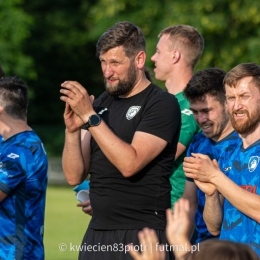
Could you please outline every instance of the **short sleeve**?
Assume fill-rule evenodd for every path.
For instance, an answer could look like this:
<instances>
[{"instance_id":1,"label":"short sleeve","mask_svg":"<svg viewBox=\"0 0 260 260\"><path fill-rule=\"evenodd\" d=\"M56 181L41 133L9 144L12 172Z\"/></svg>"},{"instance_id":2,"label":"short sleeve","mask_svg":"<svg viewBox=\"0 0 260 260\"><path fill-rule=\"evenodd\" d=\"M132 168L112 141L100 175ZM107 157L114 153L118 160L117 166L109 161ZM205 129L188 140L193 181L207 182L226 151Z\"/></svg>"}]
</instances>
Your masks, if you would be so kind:
<instances>
[{"instance_id":1,"label":"short sleeve","mask_svg":"<svg viewBox=\"0 0 260 260\"><path fill-rule=\"evenodd\" d=\"M28 167L27 161L31 156L31 155L26 149L20 148L19 153L17 151L15 146L11 146L2 153L1 154L0 158L1 164L0 172L1 170L0 179L0 189L7 194L11 194L9 193L16 188L20 183L26 179L26 167Z\"/></svg>"},{"instance_id":2,"label":"short sleeve","mask_svg":"<svg viewBox=\"0 0 260 260\"><path fill-rule=\"evenodd\" d=\"M165 140L170 144L173 140L174 136L179 133L181 122L180 108L176 98L173 95L166 92L162 92L157 95L153 99L149 101L144 113L143 112L143 117L136 131L141 131L149 133L159 137Z\"/></svg>"},{"instance_id":3,"label":"short sleeve","mask_svg":"<svg viewBox=\"0 0 260 260\"><path fill-rule=\"evenodd\" d=\"M181 119L182 121L180 134L179 141L182 144L186 147L188 147L194 135L200 132L201 131L197 123L194 118L192 111L190 109L190 105L187 99L183 96L183 92L181 92L177 94L176 97L178 100L180 106L181 112Z\"/></svg>"}]
</instances>

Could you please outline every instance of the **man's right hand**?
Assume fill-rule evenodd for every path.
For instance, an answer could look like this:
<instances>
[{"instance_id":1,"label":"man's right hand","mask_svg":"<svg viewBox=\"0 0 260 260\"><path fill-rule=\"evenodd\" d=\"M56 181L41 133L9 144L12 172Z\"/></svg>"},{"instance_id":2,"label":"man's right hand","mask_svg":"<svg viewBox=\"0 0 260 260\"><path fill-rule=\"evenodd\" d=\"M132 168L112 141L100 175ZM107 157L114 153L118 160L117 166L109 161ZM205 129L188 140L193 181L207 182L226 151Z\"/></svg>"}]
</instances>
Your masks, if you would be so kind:
<instances>
[{"instance_id":1,"label":"man's right hand","mask_svg":"<svg viewBox=\"0 0 260 260\"><path fill-rule=\"evenodd\" d=\"M65 110L63 115L65 124L68 131L68 132L72 133L75 132L80 129L84 122L77 116L71 108L69 104L68 103L64 103L66 104Z\"/></svg>"},{"instance_id":2,"label":"man's right hand","mask_svg":"<svg viewBox=\"0 0 260 260\"><path fill-rule=\"evenodd\" d=\"M87 201L79 203L78 205L77 203L77 207L82 207L82 211L87 214L91 216L92 216L92 208L90 202L90 200L87 200Z\"/></svg>"}]
</instances>

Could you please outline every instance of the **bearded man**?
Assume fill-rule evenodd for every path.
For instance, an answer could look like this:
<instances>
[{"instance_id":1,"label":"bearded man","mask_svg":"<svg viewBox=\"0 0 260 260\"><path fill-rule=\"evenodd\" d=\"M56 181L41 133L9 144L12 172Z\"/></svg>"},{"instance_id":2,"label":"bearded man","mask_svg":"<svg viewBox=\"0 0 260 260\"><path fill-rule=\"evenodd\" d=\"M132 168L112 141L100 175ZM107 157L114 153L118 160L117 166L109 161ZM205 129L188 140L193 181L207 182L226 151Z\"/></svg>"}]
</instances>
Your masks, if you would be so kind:
<instances>
[{"instance_id":1,"label":"bearded man","mask_svg":"<svg viewBox=\"0 0 260 260\"><path fill-rule=\"evenodd\" d=\"M77 82L67 81L61 85L62 100L66 103L64 118L66 127L65 144L63 154L63 170L69 185L76 185L80 183L90 174L90 199L93 212L92 218L83 241L79 259L132 259L128 252L130 243L139 251L144 250L138 242L138 232L145 227L155 229L160 243L166 244L165 228L166 224L166 209L170 207L170 195L171 187L169 179L172 169L178 141L181 121L180 110L178 103L175 97L150 82L145 75L145 39L140 28L129 22L119 22L110 28L102 35L97 44L97 54L100 60L105 82L106 91L99 98L93 102L93 96L89 96L85 88ZM168 260L173 256L172 252L166 252Z\"/></svg>"},{"instance_id":2,"label":"bearded man","mask_svg":"<svg viewBox=\"0 0 260 260\"><path fill-rule=\"evenodd\" d=\"M260 168L260 99L260 67L254 63L245 63L237 66L227 73L224 79L227 106L229 111L231 122L233 127L238 133L243 143L227 147L220 156L218 163L211 161L208 156L200 154L192 154L194 157L185 157L184 168L186 176L194 179L199 188L205 192L206 196L206 202L203 216L209 232L215 235L220 234L220 239L223 239L246 243L249 244L260 256L260 216L259 212L260 204L260 176L259 172Z\"/></svg>"}]
</instances>

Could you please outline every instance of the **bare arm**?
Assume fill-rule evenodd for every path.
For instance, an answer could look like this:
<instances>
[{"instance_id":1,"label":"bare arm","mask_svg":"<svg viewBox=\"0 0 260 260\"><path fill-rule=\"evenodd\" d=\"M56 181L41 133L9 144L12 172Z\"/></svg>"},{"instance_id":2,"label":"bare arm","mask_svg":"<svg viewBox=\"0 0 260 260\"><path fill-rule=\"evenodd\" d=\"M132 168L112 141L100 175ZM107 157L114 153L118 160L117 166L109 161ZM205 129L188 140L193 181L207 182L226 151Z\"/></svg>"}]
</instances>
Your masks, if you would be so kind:
<instances>
[{"instance_id":1,"label":"bare arm","mask_svg":"<svg viewBox=\"0 0 260 260\"><path fill-rule=\"evenodd\" d=\"M109 160L125 177L129 177L137 173L157 156L158 156L167 145L166 141L156 136L142 132L136 132L134 136L131 144L126 143L115 135L103 121L97 126L88 128L90 132L102 151ZM71 109L81 120L81 125L85 122L87 122L90 116L95 113L92 106L90 99L86 90L77 82L67 82L61 85L65 88L60 91L67 96L61 96L61 99L67 103ZM77 150L77 154L72 158L77 158L78 155L80 159L78 168L80 176L84 176L84 164L81 151L79 148L79 136L73 136L67 139L65 144L66 152L64 159L68 159L68 153L72 156L72 152L69 152L67 148L75 145L75 149ZM73 168L70 166L70 174L72 174ZM74 176L78 182L79 177ZM68 168L68 161L67 166ZM74 177L73 182L74 184Z\"/></svg>"},{"instance_id":2,"label":"bare arm","mask_svg":"<svg viewBox=\"0 0 260 260\"><path fill-rule=\"evenodd\" d=\"M125 177L129 177L137 173L157 156L161 153L162 150L166 147L167 143L166 141L156 136L147 133L141 132L135 132L131 145L123 141L114 134L102 120L100 125L89 129L92 135L105 155L113 165L115 165L118 169Z\"/></svg>"},{"instance_id":3,"label":"bare arm","mask_svg":"<svg viewBox=\"0 0 260 260\"><path fill-rule=\"evenodd\" d=\"M212 196L205 195L206 200L203 215L204 220L207 226L208 231L213 235L215 236L219 235L221 228L222 221L223 217L223 204L224 200L223 196L220 195L218 191L216 191Z\"/></svg>"},{"instance_id":4,"label":"bare arm","mask_svg":"<svg viewBox=\"0 0 260 260\"><path fill-rule=\"evenodd\" d=\"M235 207L240 211L249 217L260 223L260 217L259 213L260 203L260 196L256 194L251 193L245 190L240 187L230 179L222 172L219 169L210 159L209 157L201 154L191 154L195 157L186 157L184 165L185 165L184 169L187 177L193 178L203 184L208 183L212 185ZM206 192L206 194L211 195L213 194L213 192L210 194Z\"/></svg>"},{"instance_id":5,"label":"bare arm","mask_svg":"<svg viewBox=\"0 0 260 260\"><path fill-rule=\"evenodd\" d=\"M225 175L224 173L220 172L219 176L217 178L215 177L212 178L212 181L219 191L233 206L246 215L251 218L260 223L260 217L259 213L260 203L260 196L256 194L254 194L240 187Z\"/></svg>"},{"instance_id":6,"label":"bare arm","mask_svg":"<svg viewBox=\"0 0 260 260\"><path fill-rule=\"evenodd\" d=\"M79 130L73 133L69 133L67 129L65 131L65 143L62 157L62 161L63 171L66 178L69 184L75 186L82 182L87 176L89 168L90 158L90 141L91 135L84 130Z\"/></svg>"},{"instance_id":7,"label":"bare arm","mask_svg":"<svg viewBox=\"0 0 260 260\"><path fill-rule=\"evenodd\" d=\"M188 232L190 239L192 236L193 232L195 228L195 224L194 219L196 211L198 206L197 191L197 187L195 183L191 181L187 181L186 179L185 184L185 189L182 198L188 200L190 205L190 209L187 214L188 214L189 220L189 227Z\"/></svg>"},{"instance_id":8,"label":"bare arm","mask_svg":"<svg viewBox=\"0 0 260 260\"><path fill-rule=\"evenodd\" d=\"M187 147L182 144L183 143L178 142L177 149L175 157L175 160L177 160L180 155L185 152L186 148Z\"/></svg>"}]
</instances>

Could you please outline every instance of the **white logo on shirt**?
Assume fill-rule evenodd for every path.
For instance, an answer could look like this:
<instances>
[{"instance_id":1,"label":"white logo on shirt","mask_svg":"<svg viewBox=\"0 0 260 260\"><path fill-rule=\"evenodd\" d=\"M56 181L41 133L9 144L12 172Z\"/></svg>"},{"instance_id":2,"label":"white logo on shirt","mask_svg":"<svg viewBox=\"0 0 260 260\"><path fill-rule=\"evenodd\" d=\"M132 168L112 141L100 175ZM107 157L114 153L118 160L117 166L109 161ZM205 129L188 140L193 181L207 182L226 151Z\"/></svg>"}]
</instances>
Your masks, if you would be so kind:
<instances>
[{"instance_id":1,"label":"white logo on shirt","mask_svg":"<svg viewBox=\"0 0 260 260\"><path fill-rule=\"evenodd\" d=\"M250 172L253 172L256 168L258 166L260 157L256 156L251 156L248 163L248 168Z\"/></svg>"},{"instance_id":2,"label":"white logo on shirt","mask_svg":"<svg viewBox=\"0 0 260 260\"><path fill-rule=\"evenodd\" d=\"M180 112L182 113L189 116L193 114L193 112L192 111L188 109L185 109Z\"/></svg>"},{"instance_id":3,"label":"white logo on shirt","mask_svg":"<svg viewBox=\"0 0 260 260\"><path fill-rule=\"evenodd\" d=\"M19 155L12 153L6 156L13 159L19 158Z\"/></svg>"},{"instance_id":4,"label":"white logo on shirt","mask_svg":"<svg viewBox=\"0 0 260 260\"><path fill-rule=\"evenodd\" d=\"M109 109L105 108L99 112L97 113L100 115L101 115L106 111Z\"/></svg>"},{"instance_id":5,"label":"white logo on shirt","mask_svg":"<svg viewBox=\"0 0 260 260\"><path fill-rule=\"evenodd\" d=\"M133 106L129 108L126 114L126 118L129 120L133 118L139 111L141 107L142 106Z\"/></svg>"},{"instance_id":6,"label":"white logo on shirt","mask_svg":"<svg viewBox=\"0 0 260 260\"><path fill-rule=\"evenodd\" d=\"M231 170L232 167L231 166L229 167L224 168L224 171L228 171Z\"/></svg>"}]
</instances>

